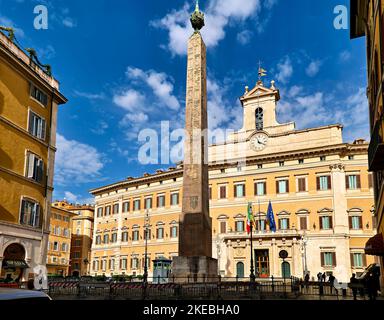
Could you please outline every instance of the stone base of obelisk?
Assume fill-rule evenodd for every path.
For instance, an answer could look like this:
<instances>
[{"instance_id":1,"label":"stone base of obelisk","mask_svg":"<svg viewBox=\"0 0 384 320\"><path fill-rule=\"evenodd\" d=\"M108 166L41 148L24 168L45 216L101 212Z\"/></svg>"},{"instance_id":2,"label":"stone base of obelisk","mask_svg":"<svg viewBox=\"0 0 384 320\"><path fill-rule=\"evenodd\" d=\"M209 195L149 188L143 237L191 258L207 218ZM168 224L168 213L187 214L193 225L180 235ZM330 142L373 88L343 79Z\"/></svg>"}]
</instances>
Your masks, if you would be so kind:
<instances>
[{"instance_id":1,"label":"stone base of obelisk","mask_svg":"<svg viewBox=\"0 0 384 320\"><path fill-rule=\"evenodd\" d=\"M184 257L181 256L177 257L173 257L172 263L172 267L171 271L170 280L176 283L195 283L218 282L218 263L216 259L209 257L200 256L194 257Z\"/></svg>"}]
</instances>

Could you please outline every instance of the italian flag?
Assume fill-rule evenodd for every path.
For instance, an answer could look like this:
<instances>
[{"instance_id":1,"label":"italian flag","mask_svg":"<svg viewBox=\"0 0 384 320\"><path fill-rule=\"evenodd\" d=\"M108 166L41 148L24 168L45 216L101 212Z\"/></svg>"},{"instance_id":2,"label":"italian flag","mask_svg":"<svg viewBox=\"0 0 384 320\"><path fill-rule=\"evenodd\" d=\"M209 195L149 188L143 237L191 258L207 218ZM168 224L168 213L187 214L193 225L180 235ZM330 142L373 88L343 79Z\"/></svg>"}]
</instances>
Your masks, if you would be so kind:
<instances>
[{"instance_id":1,"label":"italian flag","mask_svg":"<svg viewBox=\"0 0 384 320\"><path fill-rule=\"evenodd\" d=\"M247 233L250 234L251 232L251 224L254 229L255 225L255 222L252 209L252 203L250 203L248 204L247 225Z\"/></svg>"}]
</instances>

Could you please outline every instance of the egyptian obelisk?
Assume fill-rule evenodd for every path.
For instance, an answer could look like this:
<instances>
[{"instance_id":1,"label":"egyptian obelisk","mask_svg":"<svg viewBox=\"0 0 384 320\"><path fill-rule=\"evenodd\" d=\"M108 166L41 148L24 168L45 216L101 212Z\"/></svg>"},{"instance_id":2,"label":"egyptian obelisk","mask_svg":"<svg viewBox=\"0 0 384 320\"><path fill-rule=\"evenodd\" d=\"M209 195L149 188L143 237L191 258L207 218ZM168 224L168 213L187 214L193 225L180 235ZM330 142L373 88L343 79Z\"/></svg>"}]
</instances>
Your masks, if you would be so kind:
<instances>
[{"instance_id":1,"label":"egyptian obelisk","mask_svg":"<svg viewBox=\"0 0 384 320\"><path fill-rule=\"evenodd\" d=\"M191 21L194 32L188 42L187 82L186 95L186 125L183 170L183 190L182 211L180 219L179 248L179 256L174 258L172 266L172 274L176 277L192 279L196 282L209 280L216 281L218 272L217 267L217 260L212 258L212 220L209 214L208 154L207 136L207 89L206 66L206 48L200 32L204 24L204 14L199 10L198 1L195 10L191 17Z\"/></svg>"}]
</instances>

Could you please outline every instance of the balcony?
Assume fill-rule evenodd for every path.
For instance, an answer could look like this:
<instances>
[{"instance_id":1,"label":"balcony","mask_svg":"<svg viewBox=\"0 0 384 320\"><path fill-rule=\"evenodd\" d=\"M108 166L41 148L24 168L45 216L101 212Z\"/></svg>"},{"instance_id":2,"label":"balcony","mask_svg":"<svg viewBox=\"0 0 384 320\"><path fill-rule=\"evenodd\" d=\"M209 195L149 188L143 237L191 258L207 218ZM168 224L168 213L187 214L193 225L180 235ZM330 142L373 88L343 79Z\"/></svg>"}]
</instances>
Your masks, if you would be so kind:
<instances>
[{"instance_id":1,"label":"balcony","mask_svg":"<svg viewBox=\"0 0 384 320\"><path fill-rule=\"evenodd\" d=\"M375 171L373 172L384 170L384 145L383 134L384 120L382 119L376 122L374 129L371 136L371 140L368 151L369 165L369 171Z\"/></svg>"},{"instance_id":2,"label":"balcony","mask_svg":"<svg viewBox=\"0 0 384 320\"><path fill-rule=\"evenodd\" d=\"M252 235L253 239L268 238L294 237L300 237L301 235L300 231L299 231L295 229L289 229L285 230L276 230L276 232L273 232L269 230L261 231L253 231ZM225 234L221 234L223 235L225 239L235 239L239 238L244 239L248 239L251 237L250 236L246 231L242 232L238 232L230 231L232 232L228 232Z\"/></svg>"}]
</instances>

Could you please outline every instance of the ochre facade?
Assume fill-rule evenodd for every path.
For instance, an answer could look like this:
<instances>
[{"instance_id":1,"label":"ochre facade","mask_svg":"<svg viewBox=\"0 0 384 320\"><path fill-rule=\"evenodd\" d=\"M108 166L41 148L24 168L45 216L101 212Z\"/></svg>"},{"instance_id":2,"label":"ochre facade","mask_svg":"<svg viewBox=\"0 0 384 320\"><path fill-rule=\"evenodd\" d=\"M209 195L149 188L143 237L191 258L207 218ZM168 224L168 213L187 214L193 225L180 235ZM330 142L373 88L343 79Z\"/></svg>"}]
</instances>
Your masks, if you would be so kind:
<instances>
[{"instance_id":1,"label":"ochre facade","mask_svg":"<svg viewBox=\"0 0 384 320\"><path fill-rule=\"evenodd\" d=\"M1 278L11 273L18 273L16 279L25 280L33 276L33 269L38 266L45 267L49 232L51 200L53 189L53 174L55 156L57 117L58 105L66 103L66 99L59 91L58 82L41 68L23 51L12 42L7 36L0 32L0 182L0 262ZM22 268L14 268L10 266L21 263ZM12 255L10 251L19 253ZM16 249L6 250L11 247Z\"/></svg>"},{"instance_id":2,"label":"ochre facade","mask_svg":"<svg viewBox=\"0 0 384 320\"><path fill-rule=\"evenodd\" d=\"M378 234L376 238L371 240L367 245L368 252L376 256L377 261L384 267L384 242L383 238L384 232L384 92L383 88L384 78L384 0L378 0L367 1L357 0L351 0L351 38L357 38L365 35L367 48L367 77L368 81L367 94L369 105L371 140L368 152L369 171L373 172L374 180L375 208L375 217ZM384 274L381 270L382 280L382 285L384 285Z\"/></svg>"}]
</instances>

